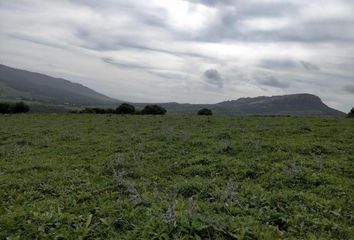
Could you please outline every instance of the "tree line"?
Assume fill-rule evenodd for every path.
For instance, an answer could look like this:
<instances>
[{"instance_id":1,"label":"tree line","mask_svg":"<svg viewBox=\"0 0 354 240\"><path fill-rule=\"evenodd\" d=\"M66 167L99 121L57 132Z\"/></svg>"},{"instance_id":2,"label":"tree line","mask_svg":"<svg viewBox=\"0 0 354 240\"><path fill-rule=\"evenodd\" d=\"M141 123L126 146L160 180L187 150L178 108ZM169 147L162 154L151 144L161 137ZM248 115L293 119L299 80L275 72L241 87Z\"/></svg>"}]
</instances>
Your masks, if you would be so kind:
<instances>
[{"instance_id":1,"label":"tree line","mask_svg":"<svg viewBox=\"0 0 354 240\"><path fill-rule=\"evenodd\" d=\"M348 118L354 118L354 106L349 113L347 115Z\"/></svg>"},{"instance_id":2,"label":"tree line","mask_svg":"<svg viewBox=\"0 0 354 240\"><path fill-rule=\"evenodd\" d=\"M99 107L91 108L86 108L80 111L75 111L72 113L81 113L102 114L119 114L132 115L136 114L145 115L163 115L167 113L167 110L160 106L155 104L150 105L146 105L141 111L134 109L136 108L132 105L127 103L123 103L115 109L109 108L97 108Z\"/></svg>"},{"instance_id":3,"label":"tree line","mask_svg":"<svg viewBox=\"0 0 354 240\"><path fill-rule=\"evenodd\" d=\"M13 114L22 113L26 113L30 111L30 108L26 103L22 102L11 103L7 102L0 102L0 114Z\"/></svg>"},{"instance_id":4,"label":"tree line","mask_svg":"<svg viewBox=\"0 0 354 240\"><path fill-rule=\"evenodd\" d=\"M161 106L154 104L150 105L146 105L141 111L134 109L136 108L132 105L127 103L123 103L115 109L109 108L101 108L97 107L91 108L86 108L80 111L72 111L72 113L77 113L98 114L115 114L134 115L165 115L167 112L167 110ZM202 108L204 109L200 109L197 113L199 115L205 115L209 116L214 114L212 112L210 109Z\"/></svg>"},{"instance_id":5,"label":"tree line","mask_svg":"<svg viewBox=\"0 0 354 240\"><path fill-rule=\"evenodd\" d=\"M71 111L71 113L79 113L102 114L123 114L128 115L126 114L135 115L165 115L168 111L164 108L156 104L147 105L141 110L136 110L134 106L127 103L123 103L115 109L109 108L97 108L99 107L91 108L86 108L82 110L78 111ZM22 102L8 103L10 102L0 102L0 114L9 114L26 113L30 111L30 107L26 103ZM204 115L209 116L213 115L212 109L203 108L196 113L199 115ZM354 109L353 107L347 115L348 118L354 118Z\"/></svg>"}]
</instances>

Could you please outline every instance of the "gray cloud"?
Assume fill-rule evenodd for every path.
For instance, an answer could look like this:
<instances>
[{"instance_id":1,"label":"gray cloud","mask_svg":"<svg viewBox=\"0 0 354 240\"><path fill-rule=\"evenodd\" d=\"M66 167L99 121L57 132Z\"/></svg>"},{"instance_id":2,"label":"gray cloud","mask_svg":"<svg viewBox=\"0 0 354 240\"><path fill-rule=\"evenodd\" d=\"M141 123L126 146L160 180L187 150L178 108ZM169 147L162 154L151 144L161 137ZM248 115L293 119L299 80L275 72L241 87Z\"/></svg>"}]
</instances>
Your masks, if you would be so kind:
<instances>
[{"instance_id":1,"label":"gray cloud","mask_svg":"<svg viewBox=\"0 0 354 240\"><path fill-rule=\"evenodd\" d=\"M262 60L259 66L265 68L278 70L281 69L292 69L297 68L299 67L299 63L295 61L291 60L287 60L269 59L266 59Z\"/></svg>"},{"instance_id":2,"label":"gray cloud","mask_svg":"<svg viewBox=\"0 0 354 240\"><path fill-rule=\"evenodd\" d=\"M260 61L259 66L259 67L267 69L278 70L296 70L300 71L304 70L311 71L316 72L314 71L319 71L320 69L316 64L305 61L298 61L290 59L264 59Z\"/></svg>"},{"instance_id":3,"label":"gray cloud","mask_svg":"<svg viewBox=\"0 0 354 240\"><path fill-rule=\"evenodd\" d=\"M225 4L230 4L234 1L230 0L189 0L192 2L199 3L209 6L213 6Z\"/></svg>"},{"instance_id":4,"label":"gray cloud","mask_svg":"<svg viewBox=\"0 0 354 240\"><path fill-rule=\"evenodd\" d=\"M281 82L276 78L273 76L262 76L264 77L258 77L262 79L257 80L260 84L272 87L279 88L283 88L281 89L287 88L291 85L290 84L285 82Z\"/></svg>"},{"instance_id":5,"label":"gray cloud","mask_svg":"<svg viewBox=\"0 0 354 240\"><path fill-rule=\"evenodd\" d=\"M309 71L319 71L320 69L318 66L312 63L304 61L300 61L300 62L305 69Z\"/></svg>"},{"instance_id":6,"label":"gray cloud","mask_svg":"<svg viewBox=\"0 0 354 240\"><path fill-rule=\"evenodd\" d=\"M102 61L106 63L110 64L114 66L122 68L139 69L154 69L151 67L139 64L126 62L122 61L116 61L111 58L102 58Z\"/></svg>"},{"instance_id":7,"label":"gray cloud","mask_svg":"<svg viewBox=\"0 0 354 240\"><path fill-rule=\"evenodd\" d=\"M347 85L343 87L343 90L349 93L354 94L354 85Z\"/></svg>"},{"instance_id":8,"label":"gray cloud","mask_svg":"<svg viewBox=\"0 0 354 240\"><path fill-rule=\"evenodd\" d=\"M354 16L349 16L350 11L354 11L354 2L350 1L338 1L338 4L330 5L326 8L326 3L322 6L308 4L304 1L261 1L253 0L245 2L243 1L214 1L199 1L207 5L210 5L218 9L219 15L213 23L198 36L198 40L218 42L227 39L246 41L262 42L266 41L305 42L352 42L354 39L354 34L351 30L354 24ZM316 12L326 11L327 17L322 15L316 19ZM347 16L341 14L336 8L346 11ZM304 11L311 6L313 12L309 11ZM226 3L228 7L223 7Z\"/></svg>"},{"instance_id":9,"label":"gray cloud","mask_svg":"<svg viewBox=\"0 0 354 240\"><path fill-rule=\"evenodd\" d=\"M147 43L139 40L132 39L128 37L126 39L122 38L119 40L114 40L100 39L85 39L85 43L79 46L86 48L98 51L116 51L128 49L134 49L142 51L146 51L169 54L180 57L189 57L198 58L206 60L214 59L204 54L190 52L186 52L175 50L170 50L156 47L152 47ZM78 36L86 34L80 32Z\"/></svg>"},{"instance_id":10,"label":"gray cloud","mask_svg":"<svg viewBox=\"0 0 354 240\"><path fill-rule=\"evenodd\" d=\"M210 84L219 87L217 88L222 88L223 86L223 82L222 78L220 74L217 70L213 69L208 69L203 73L203 77L206 82Z\"/></svg>"},{"instance_id":11,"label":"gray cloud","mask_svg":"<svg viewBox=\"0 0 354 240\"><path fill-rule=\"evenodd\" d=\"M187 76L188 75L179 73L167 71L152 70L148 72L156 76L167 79L178 79L182 80L183 79L187 79Z\"/></svg>"},{"instance_id":12,"label":"gray cloud","mask_svg":"<svg viewBox=\"0 0 354 240\"><path fill-rule=\"evenodd\" d=\"M65 48L65 46L61 44L57 43L54 43L45 39L42 39L37 37L24 34L12 33L14 34L8 34L8 36L12 38L21 40L26 41L28 41L37 44L49 47L60 48Z\"/></svg>"},{"instance_id":13,"label":"gray cloud","mask_svg":"<svg viewBox=\"0 0 354 240\"><path fill-rule=\"evenodd\" d=\"M350 32L343 34L347 31L354 25L354 20L350 19L344 19L340 20L305 20L302 22L295 22L288 28L283 29L279 31L266 31L257 34L266 40L288 41L299 42L324 43L343 42L341 43L352 42L354 39L354 33Z\"/></svg>"}]
</instances>

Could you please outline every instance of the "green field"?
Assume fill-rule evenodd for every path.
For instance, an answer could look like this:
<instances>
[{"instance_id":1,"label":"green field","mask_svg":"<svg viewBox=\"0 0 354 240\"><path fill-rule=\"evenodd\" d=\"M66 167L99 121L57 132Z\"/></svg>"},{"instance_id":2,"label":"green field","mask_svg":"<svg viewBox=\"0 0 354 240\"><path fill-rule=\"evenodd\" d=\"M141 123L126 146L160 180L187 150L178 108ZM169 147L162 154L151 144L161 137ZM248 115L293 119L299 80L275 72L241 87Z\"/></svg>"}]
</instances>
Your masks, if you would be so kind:
<instances>
[{"instance_id":1,"label":"green field","mask_svg":"<svg viewBox=\"0 0 354 240\"><path fill-rule=\"evenodd\" d=\"M354 239L354 121L350 119L320 118L299 118L164 116L143 116L44 114L30 114L26 115L0 116L0 239L322 239Z\"/></svg>"}]
</instances>

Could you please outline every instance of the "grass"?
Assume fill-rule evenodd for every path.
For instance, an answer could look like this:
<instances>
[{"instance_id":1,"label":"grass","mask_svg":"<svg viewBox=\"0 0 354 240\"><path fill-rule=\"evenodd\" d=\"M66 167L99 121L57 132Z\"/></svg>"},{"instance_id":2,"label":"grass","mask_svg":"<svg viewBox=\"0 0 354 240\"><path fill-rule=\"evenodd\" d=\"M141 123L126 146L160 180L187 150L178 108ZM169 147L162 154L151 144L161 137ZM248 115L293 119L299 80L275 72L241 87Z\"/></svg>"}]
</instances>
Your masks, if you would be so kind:
<instances>
[{"instance_id":1,"label":"grass","mask_svg":"<svg viewBox=\"0 0 354 240\"><path fill-rule=\"evenodd\" d=\"M354 221L354 122L350 119L320 118L293 118L165 116L129 116L50 114L30 114L26 115L0 116L0 239L354 239Z\"/></svg>"}]
</instances>

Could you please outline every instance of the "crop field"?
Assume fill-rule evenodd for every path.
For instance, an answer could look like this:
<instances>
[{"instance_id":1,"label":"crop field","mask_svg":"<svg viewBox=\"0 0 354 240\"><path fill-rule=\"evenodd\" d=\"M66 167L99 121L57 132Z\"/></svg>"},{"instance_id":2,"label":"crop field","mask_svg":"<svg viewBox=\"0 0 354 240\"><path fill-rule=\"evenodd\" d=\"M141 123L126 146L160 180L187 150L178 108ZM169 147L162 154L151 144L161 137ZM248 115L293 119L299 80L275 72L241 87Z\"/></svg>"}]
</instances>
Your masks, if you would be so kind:
<instances>
[{"instance_id":1,"label":"crop field","mask_svg":"<svg viewBox=\"0 0 354 240\"><path fill-rule=\"evenodd\" d=\"M131 116L82 114L22 114L0 116L0 239L322 239L354 239L354 123L353 119L276 117Z\"/></svg>"}]
</instances>

